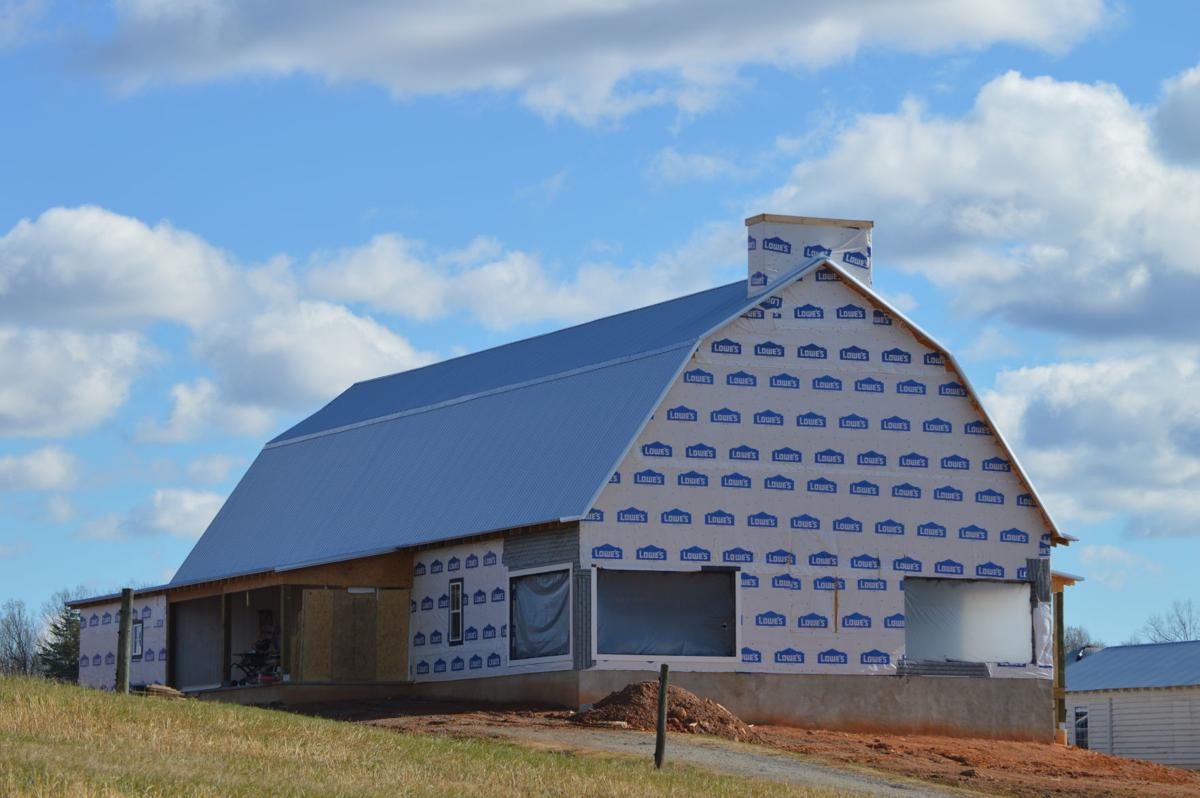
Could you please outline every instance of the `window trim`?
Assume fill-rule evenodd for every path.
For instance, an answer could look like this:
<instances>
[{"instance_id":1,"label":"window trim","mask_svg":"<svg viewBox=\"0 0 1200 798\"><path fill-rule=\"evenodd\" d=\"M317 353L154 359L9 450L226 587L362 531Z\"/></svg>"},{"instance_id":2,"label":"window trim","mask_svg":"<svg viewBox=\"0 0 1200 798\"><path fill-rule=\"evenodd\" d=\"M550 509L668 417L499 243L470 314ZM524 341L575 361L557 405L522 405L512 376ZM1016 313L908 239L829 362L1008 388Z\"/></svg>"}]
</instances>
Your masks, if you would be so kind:
<instances>
[{"instance_id":1,"label":"window trim","mask_svg":"<svg viewBox=\"0 0 1200 798\"><path fill-rule=\"evenodd\" d=\"M652 663L717 665L740 664L743 645L741 617L742 607L741 568L737 566L702 566L675 568L624 568L603 566L593 563L592 570L597 571L602 569L654 573L688 573L710 571L729 572L733 578L734 598L733 621L735 634L734 639L734 654L728 657L712 656L614 654L598 652L598 577L593 572L591 582L591 657L595 663L626 663L631 662Z\"/></svg>"},{"instance_id":2,"label":"window trim","mask_svg":"<svg viewBox=\"0 0 1200 798\"><path fill-rule=\"evenodd\" d=\"M508 643L506 649L507 664L510 669L566 663L569 667L574 661L574 611L575 595L574 580L575 568L571 561L516 570L510 570L507 575L508 605L507 619L508 629ZM512 616L515 605L513 596L512 583L515 578L565 570L567 574L568 588L568 649L566 654L540 657L516 659L512 658L513 634Z\"/></svg>"},{"instance_id":3,"label":"window trim","mask_svg":"<svg viewBox=\"0 0 1200 798\"><path fill-rule=\"evenodd\" d=\"M449 580L449 600L446 641L448 646L460 646L464 643L465 625L465 607L463 601L465 592L464 581L463 577L459 577ZM453 619L456 612L459 620L457 640L453 633L454 628ZM456 586L458 595L458 610L454 608L455 598L454 600Z\"/></svg>"},{"instance_id":4,"label":"window trim","mask_svg":"<svg viewBox=\"0 0 1200 798\"><path fill-rule=\"evenodd\" d=\"M140 619L132 621L131 626L130 638L131 658L136 661L141 661L144 651L144 622Z\"/></svg>"}]
</instances>

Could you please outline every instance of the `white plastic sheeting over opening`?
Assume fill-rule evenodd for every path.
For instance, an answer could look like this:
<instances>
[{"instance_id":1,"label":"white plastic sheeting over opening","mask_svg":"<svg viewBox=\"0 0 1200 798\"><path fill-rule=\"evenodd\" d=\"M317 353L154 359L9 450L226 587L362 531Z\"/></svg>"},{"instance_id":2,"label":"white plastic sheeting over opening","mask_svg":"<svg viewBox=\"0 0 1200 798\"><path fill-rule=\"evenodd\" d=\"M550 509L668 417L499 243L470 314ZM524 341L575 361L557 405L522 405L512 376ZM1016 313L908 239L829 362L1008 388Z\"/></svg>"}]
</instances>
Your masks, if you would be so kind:
<instances>
[{"instance_id":1,"label":"white plastic sheeting over opening","mask_svg":"<svg viewBox=\"0 0 1200 798\"><path fill-rule=\"evenodd\" d=\"M597 569L597 654L709 657L734 657L736 642L736 598L733 571L667 572Z\"/></svg>"},{"instance_id":2,"label":"white plastic sheeting over opening","mask_svg":"<svg viewBox=\"0 0 1200 798\"><path fill-rule=\"evenodd\" d=\"M947 661L1029 663L1033 658L1031 596L1029 583L1021 583L939 579L910 579L905 579L906 657L915 661Z\"/></svg>"},{"instance_id":3,"label":"white plastic sheeting over opening","mask_svg":"<svg viewBox=\"0 0 1200 798\"><path fill-rule=\"evenodd\" d=\"M517 576L511 579L511 639L510 660L517 660L570 655L570 571L563 570Z\"/></svg>"}]
</instances>

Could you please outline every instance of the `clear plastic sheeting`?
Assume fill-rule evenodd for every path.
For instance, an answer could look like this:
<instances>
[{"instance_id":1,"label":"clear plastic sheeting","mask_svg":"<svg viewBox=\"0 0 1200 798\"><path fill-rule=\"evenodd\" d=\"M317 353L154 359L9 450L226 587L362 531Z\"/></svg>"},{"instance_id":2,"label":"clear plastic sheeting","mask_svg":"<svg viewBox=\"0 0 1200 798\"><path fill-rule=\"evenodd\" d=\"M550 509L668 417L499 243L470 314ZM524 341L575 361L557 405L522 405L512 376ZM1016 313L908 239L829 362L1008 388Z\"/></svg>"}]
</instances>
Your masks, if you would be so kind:
<instances>
[{"instance_id":1,"label":"clear plastic sheeting","mask_svg":"<svg viewBox=\"0 0 1200 798\"><path fill-rule=\"evenodd\" d=\"M569 571L563 570L519 576L511 579L511 641L510 660L517 660L570 655L570 586Z\"/></svg>"},{"instance_id":2,"label":"clear plastic sheeting","mask_svg":"<svg viewBox=\"0 0 1200 798\"><path fill-rule=\"evenodd\" d=\"M695 572L664 572L599 569L597 588L597 654L708 657L731 657L735 655L736 617L734 579L733 571Z\"/></svg>"},{"instance_id":3,"label":"clear plastic sheeting","mask_svg":"<svg viewBox=\"0 0 1200 798\"><path fill-rule=\"evenodd\" d=\"M1034 625L1035 661L1038 666L1045 667L1052 667L1053 661L1053 624L1052 605L1048 602L1040 602L1034 611Z\"/></svg>"},{"instance_id":4,"label":"clear plastic sheeting","mask_svg":"<svg viewBox=\"0 0 1200 798\"><path fill-rule=\"evenodd\" d=\"M909 578L905 580L906 658L916 661L954 661L1026 664L1032 661L1032 617L1030 605L1030 584L1022 583Z\"/></svg>"}]
</instances>

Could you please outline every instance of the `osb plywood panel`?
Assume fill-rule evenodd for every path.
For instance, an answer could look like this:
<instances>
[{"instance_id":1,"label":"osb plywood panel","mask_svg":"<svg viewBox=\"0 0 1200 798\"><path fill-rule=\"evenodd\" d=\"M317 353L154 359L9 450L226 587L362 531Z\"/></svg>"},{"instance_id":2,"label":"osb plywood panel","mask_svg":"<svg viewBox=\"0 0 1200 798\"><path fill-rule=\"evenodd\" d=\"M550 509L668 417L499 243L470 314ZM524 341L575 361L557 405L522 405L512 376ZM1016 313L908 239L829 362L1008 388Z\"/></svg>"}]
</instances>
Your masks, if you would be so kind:
<instances>
[{"instance_id":1,"label":"osb plywood panel","mask_svg":"<svg viewBox=\"0 0 1200 798\"><path fill-rule=\"evenodd\" d=\"M299 678L310 681L327 681L331 678L332 666L332 633L334 621L334 592L323 590L305 590L303 594L299 642L301 666Z\"/></svg>"},{"instance_id":2,"label":"osb plywood panel","mask_svg":"<svg viewBox=\"0 0 1200 798\"><path fill-rule=\"evenodd\" d=\"M389 554L284 571L255 574L186 586L168 591L168 601L174 602L212 595L217 595L282 584L339 587L367 586L374 587L403 588L411 587L412 573L412 554L408 552L395 552Z\"/></svg>"},{"instance_id":3,"label":"osb plywood panel","mask_svg":"<svg viewBox=\"0 0 1200 798\"><path fill-rule=\"evenodd\" d=\"M401 589L378 591L378 613L376 629L376 652L377 658L376 679L380 681L401 681L407 679L407 651L410 591Z\"/></svg>"}]
</instances>

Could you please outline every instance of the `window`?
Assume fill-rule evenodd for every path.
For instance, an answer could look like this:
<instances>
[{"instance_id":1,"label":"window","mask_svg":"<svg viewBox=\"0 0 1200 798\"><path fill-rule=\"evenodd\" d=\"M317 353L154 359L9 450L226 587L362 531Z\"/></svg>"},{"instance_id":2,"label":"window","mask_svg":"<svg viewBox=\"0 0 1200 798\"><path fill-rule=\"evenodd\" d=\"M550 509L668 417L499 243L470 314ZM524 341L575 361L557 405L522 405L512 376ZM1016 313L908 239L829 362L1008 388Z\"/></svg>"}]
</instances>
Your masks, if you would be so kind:
<instances>
[{"instance_id":1,"label":"window","mask_svg":"<svg viewBox=\"0 0 1200 798\"><path fill-rule=\"evenodd\" d=\"M905 577L904 581L906 658L913 661L936 661L1030 663L1033 659L1031 593L1031 583Z\"/></svg>"},{"instance_id":2,"label":"window","mask_svg":"<svg viewBox=\"0 0 1200 798\"><path fill-rule=\"evenodd\" d=\"M140 660L143 653L143 620L132 621L131 638L131 658Z\"/></svg>"},{"instance_id":3,"label":"window","mask_svg":"<svg viewBox=\"0 0 1200 798\"><path fill-rule=\"evenodd\" d=\"M569 657L571 641L570 618L570 569L556 567L534 572L512 574L509 585L510 607L510 661Z\"/></svg>"},{"instance_id":4,"label":"window","mask_svg":"<svg viewBox=\"0 0 1200 798\"><path fill-rule=\"evenodd\" d=\"M1077 707L1074 711L1074 734L1076 747L1086 749L1089 747L1088 734L1088 707Z\"/></svg>"},{"instance_id":5,"label":"window","mask_svg":"<svg viewBox=\"0 0 1200 798\"><path fill-rule=\"evenodd\" d=\"M460 645L463 641L463 579L459 578L450 581L449 608L449 621L447 639L448 645Z\"/></svg>"},{"instance_id":6,"label":"window","mask_svg":"<svg viewBox=\"0 0 1200 798\"><path fill-rule=\"evenodd\" d=\"M669 572L598 569L596 593L597 620L596 655L634 655L704 657L734 657L736 648L736 572L732 570L708 570L689 572Z\"/></svg>"}]
</instances>

